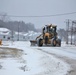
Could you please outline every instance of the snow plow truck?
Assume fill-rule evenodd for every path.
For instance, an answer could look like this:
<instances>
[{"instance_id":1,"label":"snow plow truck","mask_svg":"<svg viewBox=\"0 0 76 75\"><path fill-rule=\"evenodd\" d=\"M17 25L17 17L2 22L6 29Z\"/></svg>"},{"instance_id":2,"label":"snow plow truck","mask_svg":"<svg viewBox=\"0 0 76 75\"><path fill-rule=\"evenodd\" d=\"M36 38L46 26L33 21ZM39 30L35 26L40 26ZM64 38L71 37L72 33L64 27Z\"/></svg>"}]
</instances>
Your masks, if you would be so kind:
<instances>
[{"instance_id":1,"label":"snow plow truck","mask_svg":"<svg viewBox=\"0 0 76 75\"><path fill-rule=\"evenodd\" d=\"M57 46L60 47L61 45L61 39L58 38L57 27L58 26L54 25L50 24L51 25L45 25L42 30L42 34L38 36L35 40L30 40L31 45L34 45L32 46L36 45L40 46L40 47L45 45L46 46L55 46L53 47Z\"/></svg>"}]
</instances>

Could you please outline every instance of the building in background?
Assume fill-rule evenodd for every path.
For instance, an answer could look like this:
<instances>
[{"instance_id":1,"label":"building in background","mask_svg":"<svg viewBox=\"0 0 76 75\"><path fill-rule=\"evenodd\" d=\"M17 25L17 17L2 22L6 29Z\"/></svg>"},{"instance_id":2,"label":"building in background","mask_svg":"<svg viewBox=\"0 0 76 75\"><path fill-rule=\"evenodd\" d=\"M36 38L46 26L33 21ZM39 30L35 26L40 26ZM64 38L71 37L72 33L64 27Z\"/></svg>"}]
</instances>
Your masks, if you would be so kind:
<instances>
[{"instance_id":1,"label":"building in background","mask_svg":"<svg viewBox=\"0 0 76 75\"><path fill-rule=\"evenodd\" d=\"M27 33L23 32L18 32L12 31L6 28L0 28L0 39L2 39L4 41L24 41L35 40L37 36L41 34L42 33L37 32L39 33L32 31L28 31Z\"/></svg>"}]
</instances>

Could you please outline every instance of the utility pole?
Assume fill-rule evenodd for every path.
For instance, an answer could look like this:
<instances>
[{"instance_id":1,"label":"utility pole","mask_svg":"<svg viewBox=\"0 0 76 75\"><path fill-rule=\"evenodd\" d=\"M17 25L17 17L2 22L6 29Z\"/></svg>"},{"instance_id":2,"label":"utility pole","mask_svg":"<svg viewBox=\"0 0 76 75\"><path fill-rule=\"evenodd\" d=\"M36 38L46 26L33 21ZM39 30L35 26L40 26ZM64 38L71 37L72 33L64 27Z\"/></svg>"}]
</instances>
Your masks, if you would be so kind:
<instances>
[{"instance_id":1,"label":"utility pole","mask_svg":"<svg viewBox=\"0 0 76 75\"><path fill-rule=\"evenodd\" d=\"M13 38L14 37L13 34L13 29L12 29L11 33L12 43L14 41ZM12 28L14 28L13 25Z\"/></svg>"},{"instance_id":2,"label":"utility pole","mask_svg":"<svg viewBox=\"0 0 76 75\"><path fill-rule=\"evenodd\" d=\"M18 39L17 39L19 42L19 22L18 25Z\"/></svg>"},{"instance_id":3,"label":"utility pole","mask_svg":"<svg viewBox=\"0 0 76 75\"><path fill-rule=\"evenodd\" d=\"M74 41L74 45L76 42L76 21L73 21L73 32L74 40L71 41Z\"/></svg>"},{"instance_id":4,"label":"utility pole","mask_svg":"<svg viewBox=\"0 0 76 75\"><path fill-rule=\"evenodd\" d=\"M73 44L72 41L73 37L72 39L73 33L73 20L72 22L71 33L71 46Z\"/></svg>"},{"instance_id":5,"label":"utility pole","mask_svg":"<svg viewBox=\"0 0 76 75\"><path fill-rule=\"evenodd\" d=\"M13 29L12 31L12 42L13 40Z\"/></svg>"},{"instance_id":6,"label":"utility pole","mask_svg":"<svg viewBox=\"0 0 76 75\"><path fill-rule=\"evenodd\" d=\"M14 33L12 32L14 32L12 28L11 35L11 42L13 46L14 37Z\"/></svg>"},{"instance_id":7,"label":"utility pole","mask_svg":"<svg viewBox=\"0 0 76 75\"><path fill-rule=\"evenodd\" d=\"M69 33L68 35L69 29L69 18L66 22L66 29L67 33L66 44L68 44L69 38L68 40Z\"/></svg>"}]
</instances>

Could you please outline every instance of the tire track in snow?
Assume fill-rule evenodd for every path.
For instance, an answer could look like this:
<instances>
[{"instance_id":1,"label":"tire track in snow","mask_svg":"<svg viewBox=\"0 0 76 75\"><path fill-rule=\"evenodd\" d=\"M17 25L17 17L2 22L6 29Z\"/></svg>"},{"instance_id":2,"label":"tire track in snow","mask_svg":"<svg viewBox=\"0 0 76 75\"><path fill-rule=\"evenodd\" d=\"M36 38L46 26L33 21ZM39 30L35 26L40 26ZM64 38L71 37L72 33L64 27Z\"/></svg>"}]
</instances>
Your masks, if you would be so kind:
<instances>
[{"instance_id":1,"label":"tire track in snow","mask_svg":"<svg viewBox=\"0 0 76 75\"><path fill-rule=\"evenodd\" d=\"M70 65L70 69L66 75L76 75L76 64L75 66L76 60L71 59L67 57L57 55L54 53L49 53L49 52L44 50L40 48L35 48L35 49L48 54L51 55L52 55L61 60L65 62ZM66 52L68 52L67 50ZM64 51L65 51L65 50L64 49Z\"/></svg>"},{"instance_id":2,"label":"tire track in snow","mask_svg":"<svg viewBox=\"0 0 76 75\"><path fill-rule=\"evenodd\" d=\"M59 63L61 63L63 65L66 64L66 67L68 67L68 69L66 70L67 73L66 74L68 74L71 71L70 65L66 63L65 61L63 61L62 59L59 59L59 57L56 56L55 54L52 53L50 53L42 49L37 47L35 48L35 47L32 47L32 49L37 50L44 53L48 55L50 55L53 56L56 59L60 61ZM63 75L65 75L64 73ZM61 62L63 62L61 63ZM63 63L63 64L62 63ZM64 69L63 70L64 70Z\"/></svg>"}]
</instances>

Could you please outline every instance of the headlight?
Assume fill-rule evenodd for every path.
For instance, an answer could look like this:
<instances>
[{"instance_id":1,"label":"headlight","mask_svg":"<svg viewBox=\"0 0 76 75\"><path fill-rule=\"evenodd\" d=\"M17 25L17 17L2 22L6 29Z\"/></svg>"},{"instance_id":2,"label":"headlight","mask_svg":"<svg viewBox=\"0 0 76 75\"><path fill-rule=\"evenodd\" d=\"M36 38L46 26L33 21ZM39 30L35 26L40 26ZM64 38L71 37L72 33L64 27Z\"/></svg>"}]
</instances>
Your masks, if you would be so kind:
<instances>
[{"instance_id":1,"label":"headlight","mask_svg":"<svg viewBox=\"0 0 76 75\"><path fill-rule=\"evenodd\" d=\"M51 28L52 30L52 27Z\"/></svg>"}]
</instances>

